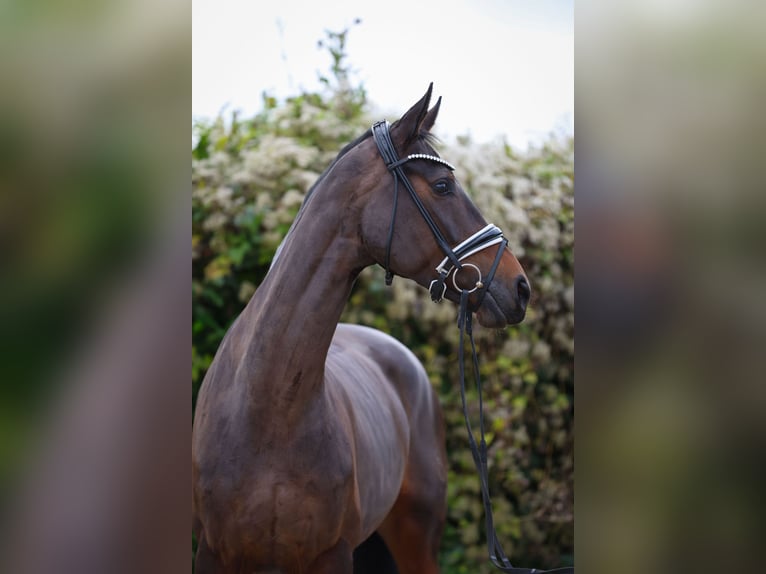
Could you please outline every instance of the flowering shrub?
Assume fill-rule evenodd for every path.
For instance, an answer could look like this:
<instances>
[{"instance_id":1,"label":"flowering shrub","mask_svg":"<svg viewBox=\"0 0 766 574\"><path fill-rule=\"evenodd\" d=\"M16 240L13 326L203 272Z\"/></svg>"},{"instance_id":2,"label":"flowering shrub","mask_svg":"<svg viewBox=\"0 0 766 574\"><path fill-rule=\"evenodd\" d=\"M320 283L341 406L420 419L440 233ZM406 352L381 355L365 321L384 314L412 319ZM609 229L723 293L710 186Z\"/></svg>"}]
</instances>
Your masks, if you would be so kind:
<instances>
[{"instance_id":1,"label":"flowering shrub","mask_svg":"<svg viewBox=\"0 0 766 574\"><path fill-rule=\"evenodd\" d=\"M574 346L573 289L573 140L557 139L521 155L500 142L476 145L465 139L441 147L440 154L456 165L458 179L488 220L502 228L528 274L534 294L525 322L502 332L475 327L485 389L485 403L495 521L502 544L516 566L551 567L572 562L573 546L573 367ZM363 90L344 87L326 95L305 93L279 104L266 96L262 112L247 121L235 116L196 124L192 166L193 200L193 331L192 370L193 404L202 379L224 333L257 288L306 193L342 147L370 126ZM468 447L457 383L457 349L456 306L432 303L427 292L412 282L397 277L392 288L384 287L382 268L365 269L353 290L342 320L376 327L397 337L421 359L440 398L446 419L449 462L448 521L442 545L441 564L445 574L489 572L478 481ZM471 390L469 400L476 417L476 394Z\"/></svg>"}]
</instances>

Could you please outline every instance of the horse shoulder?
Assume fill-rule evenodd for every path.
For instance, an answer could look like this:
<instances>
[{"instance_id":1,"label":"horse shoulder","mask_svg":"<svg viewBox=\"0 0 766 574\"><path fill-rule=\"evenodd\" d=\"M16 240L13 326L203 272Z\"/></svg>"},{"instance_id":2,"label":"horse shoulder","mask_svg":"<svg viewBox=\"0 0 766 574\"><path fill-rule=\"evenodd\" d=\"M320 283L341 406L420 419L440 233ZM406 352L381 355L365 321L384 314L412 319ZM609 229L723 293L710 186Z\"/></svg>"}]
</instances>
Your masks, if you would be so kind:
<instances>
[{"instance_id":1,"label":"horse shoulder","mask_svg":"<svg viewBox=\"0 0 766 574\"><path fill-rule=\"evenodd\" d=\"M378 365L388 384L397 393L410 419L417 414L422 415L422 410L430 410L434 397L434 393L423 365L409 349L393 337L376 329L357 325L339 324L332 345L352 346Z\"/></svg>"}]
</instances>

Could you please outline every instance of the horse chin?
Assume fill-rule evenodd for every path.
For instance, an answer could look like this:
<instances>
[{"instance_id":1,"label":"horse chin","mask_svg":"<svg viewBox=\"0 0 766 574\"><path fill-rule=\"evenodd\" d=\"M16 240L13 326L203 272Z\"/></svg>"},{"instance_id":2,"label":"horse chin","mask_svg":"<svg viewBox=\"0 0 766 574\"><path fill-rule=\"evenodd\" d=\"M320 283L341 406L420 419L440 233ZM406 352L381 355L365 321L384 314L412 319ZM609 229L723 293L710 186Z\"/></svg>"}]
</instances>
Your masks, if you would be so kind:
<instances>
[{"instance_id":1,"label":"horse chin","mask_svg":"<svg viewBox=\"0 0 766 574\"><path fill-rule=\"evenodd\" d=\"M479 324L486 328L501 329L521 322L525 316L525 309L509 304L505 304L504 298L500 296L497 298L490 288L476 314Z\"/></svg>"}]
</instances>

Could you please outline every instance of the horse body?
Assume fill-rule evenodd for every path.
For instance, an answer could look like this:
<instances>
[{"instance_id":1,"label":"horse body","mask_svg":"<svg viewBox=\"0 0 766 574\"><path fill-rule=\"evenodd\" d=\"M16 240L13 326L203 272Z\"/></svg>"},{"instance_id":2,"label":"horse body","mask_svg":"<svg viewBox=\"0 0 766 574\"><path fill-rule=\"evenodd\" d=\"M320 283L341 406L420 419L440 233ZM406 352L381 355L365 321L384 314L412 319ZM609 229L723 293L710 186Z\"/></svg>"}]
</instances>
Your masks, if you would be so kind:
<instances>
[{"instance_id":1,"label":"horse body","mask_svg":"<svg viewBox=\"0 0 766 574\"><path fill-rule=\"evenodd\" d=\"M398 378L399 386L407 387L411 381L417 388L405 389L406 396L399 395L390 377L405 373L401 363L382 365L365 353L370 335L342 324L328 355L323 391L310 404L299 421L284 432L272 424L258 426L259 434L246 443L232 437L232 442L209 444L216 452L215 463L198 472L198 483L209 485L198 507L205 518L205 539L224 549L221 558L242 561L251 567L278 566L286 572L309 572L307 562L344 539L351 549L361 543L383 522L399 494L406 466L412 427L406 414L434 417L425 404L404 407L403 400L424 393L423 379L419 377L410 381ZM390 340L390 358L401 356L410 365L411 358ZM382 341L375 335L375 345ZM229 428L240 428L232 422Z\"/></svg>"},{"instance_id":2,"label":"horse body","mask_svg":"<svg viewBox=\"0 0 766 574\"><path fill-rule=\"evenodd\" d=\"M366 266L384 261L387 233L378 215L392 205L384 167L368 134L346 148L310 191L266 278L225 337L200 389L193 428L192 461L194 528L198 538L197 573L351 574L353 549L375 531L383 537L402 574L432 574L438 572L436 557L446 513L446 459L443 424L437 399L424 370L410 351L389 336L367 328L337 324L358 273ZM392 250L392 270L427 286L434 263L440 259L437 245L413 225L401 225ZM480 322L505 325L509 316L523 317L523 305L513 298L521 268L509 252L503 253L495 284L478 312ZM394 127L392 134L403 150L430 151L420 134L432 127L439 106L428 112L429 92ZM463 238L486 224L464 194L456 196L459 218L441 220L448 234ZM429 204L439 199L428 195L426 181L444 173L424 164L417 183ZM471 259L486 269L492 258L479 252ZM401 205L400 221L409 216L417 220L412 208Z\"/></svg>"},{"instance_id":3,"label":"horse body","mask_svg":"<svg viewBox=\"0 0 766 574\"><path fill-rule=\"evenodd\" d=\"M413 435L424 443L416 451L433 450L432 461L440 465L421 477L409 476L408 485L424 481L443 506L446 472L440 413L426 374L412 353L392 338L371 329L337 324L359 268L358 250L351 241L338 237L340 209L328 212L319 189L312 202L325 213L316 217L304 214L302 223L288 237L271 271L223 341L200 390L194 426L194 459L195 507L206 547L214 551L221 572L250 572L274 568L284 573L318 571L316 564L323 554L339 546L352 550L378 528L390 512L402 490ZM335 565L328 572L344 572ZM437 504L435 516L444 514Z\"/></svg>"},{"instance_id":4,"label":"horse body","mask_svg":"<svg viewBox=\"0 0 766 574\"><path fill-rule=\"evenodd\" d=\"M440 533L446 480L446 458L440 411L424 370L412 353L393 338L368 328L340 324L327 354L323 383L300 417L286 428L269 412L254 425L247 409L234 409L228 401L213 407L210 400L237 396L231 392L208 392L198 405L195 476L196 489L195 504L206 546L216 547L221 572L256 572L276 567L278 572L315 572L311 565L321 554L342 544L352 550L382 525L404 488L426 494L437 526L420 525L425 532ZM218 409L233 413L223 424L219 418L216 432L205 432L211 418L204 414ZM221 358L210 370L220 377ZM417 460L409 462L410 451L418 454Z\"/></svg>"}]
</instances>

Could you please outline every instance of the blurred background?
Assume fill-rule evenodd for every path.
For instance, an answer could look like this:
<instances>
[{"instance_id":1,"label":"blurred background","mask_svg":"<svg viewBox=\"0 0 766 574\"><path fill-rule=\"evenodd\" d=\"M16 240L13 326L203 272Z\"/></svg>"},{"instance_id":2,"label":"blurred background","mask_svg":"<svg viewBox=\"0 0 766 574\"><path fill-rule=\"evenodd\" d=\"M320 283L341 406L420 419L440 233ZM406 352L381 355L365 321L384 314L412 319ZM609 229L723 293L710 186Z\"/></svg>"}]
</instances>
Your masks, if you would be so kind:
<instances>
[{"instance_id":1,"label":"blurred background","mask_svg":"<svg viewBox=\"0 0 766 574\"><path fill-rule=\"evenodd\" d=\"M169 572L188 567L188 496L171 495L188 482L188 347L190 327L189 188L189 150L191 15L187 2L11 1L0 4L0 445L0 572Z\"/></svg>"},{"instance_id":2,"label":"blurred background","mask_svg":"<svg viewBox=\"0 0 766 574\"><path fill-rule=\"evenodd\" d=\"M371 16L354 10L305 37L310 71L298 72L291 22L283 21L277 78L238 101L233 93L202 111L192 110L190 49L195 51L189 2L9 2L0 7L0 334L0 553L3 572L181 572L189 565L188 474L188 345L203 349L188 309L203 307L188 277L207 283L195 244L189 259L190 213L188 147L198 168L214 161L216 141L201 145L204 132L222 137L221 173L235 165L228 150L265 125L260 118L294 112L302 94L318 94L304 110L333 105L335 73L325 30L348 33L351 98L347 113L394 117L420 96L431 79L444 97L441 153L460 166L462 178L487 177L474 189L526 189L539 206L522 214L486 204L515 221L517 247L535 239L534 222L549 222L550 194L556 185L564 198L573 148L553 143L573 133L555 112L553 125L516 128L498 115L498 129L446 124L459 115L458 99L484 97L481 107L513 113L519 100L544 79L546 67L519 63L502 46L489 57L448 60L452 77L471 76L470 94L441 75L399 83L396 96L378 98L378 78L357 54ZM652 1L630 6L599 0L577 2L577 327L577 564L582 572L704 572L738 568L758 571L764 534L763 513L765 275L763 254L764 51L764 7L744 0ZM559 459L549 467L533 456L538 446L530 436L513 458L495 461L493 479L504 517L529 516L500 534L511 555L564 561L568 523L540 528L537 515L566 517L568 498L522 489L523 479L557 485L569 470ZM562 364L515 343L485 333L480 345L494 394L493 417L518 429L571 411L571 397L530 422L529 398L507 406L503 391L512 387L511 402L555 377L538 366ZM454 7L445 2L418 29L438 70L447 49L474 47L439 25ZM546 281L532 279L540 295L523 336L539 342L560 327L542 327L560 280ZM452 508L448 545L469 557L475 508ZM534 259L567 237L545 232L525 251L534 273L569 260L565 249L552 260ZM395 292L359 295L389 313L391 297L410 297L397 280ZM472 501L468 469L452 464L461 500ZM332 140L303 165L309 173L321 169ZM264 63L255 53L236 76L257 76ZM425 357L438 385L449 370L433 357ZM198 381L207 359L202 351L192 358L192 379ZM389 317L396 336L409 336L407 318ZM333 137L357 134L355 122L339 121ZM500 75L517 78L514 88L490 88ZM509 39L488 26L487 45ZM464 556L443 556L445 567L458 568ZM514 49L532 59L540 42ZM288 136L300 127L300 117L285 121ZM387 29L410 25L400 12ZM235 312L241 293L222 299ZM286 199L275 211L283 215L293 208ZM455 434L450 449L460 453L462 439ZM448 358L453 344L446 340L442 352ZM223 65L238 51L218 56ZM500 194L514 205L523 199Z\"/></svg>"},{"instance_id":3,"label":"blurred background","mask_svg":"<svg viewBox=\"0 0 766 574\"><path fill-rule=\"evenodd\" d=\"M764 364L766 272L763 255L766 194L761 174L766 140L762 110L766 88L766 44L760 31L766 12L762 3L704 1L638 2L578 2L576 107L578 156L576 181L577 293L577 541L590 551L578 554L577 565L585 572L706 572L762 569L764 414L766 392Z\"/></svg>"}]
</instances>

